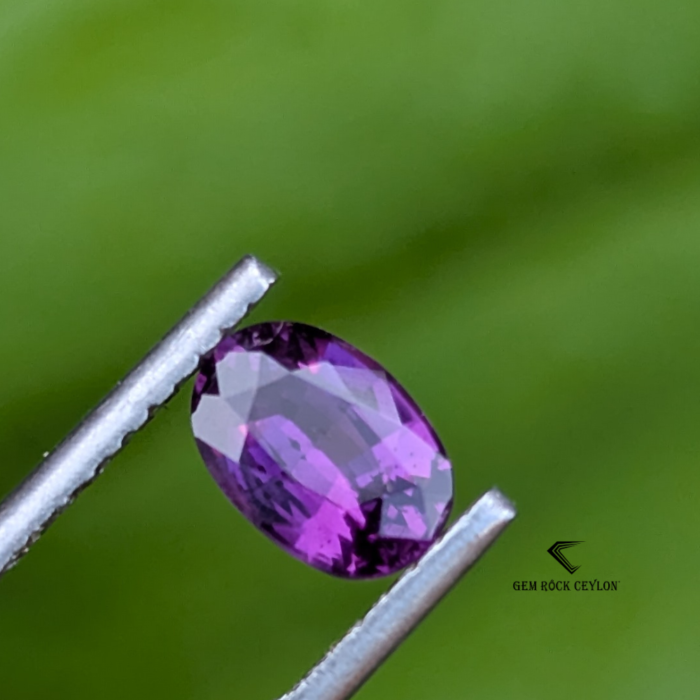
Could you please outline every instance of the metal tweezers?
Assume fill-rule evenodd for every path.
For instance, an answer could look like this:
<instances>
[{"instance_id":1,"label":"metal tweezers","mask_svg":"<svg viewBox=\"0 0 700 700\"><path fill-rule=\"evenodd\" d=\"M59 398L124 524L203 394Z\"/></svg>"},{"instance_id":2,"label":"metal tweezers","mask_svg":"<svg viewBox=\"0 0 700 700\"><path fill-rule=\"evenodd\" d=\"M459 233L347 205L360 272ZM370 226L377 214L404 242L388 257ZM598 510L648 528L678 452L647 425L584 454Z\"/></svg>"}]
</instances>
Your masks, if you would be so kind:
<instances>
[{"instance_id":1,"label":"metal tweezers","mask_svg":"<svg viewBox=\"0 0 700 700\"><path fill-rule=\"evenodd\" d=\"M0 506L0 576L12 567L49 525L103 469L106 463L122 449L126 438L143 427L157 408L166 402L197 369L202 356L212 350L224 334L234 328L255 304L260 301L277 279L276 273L254 257L246 256L223 277L190 311L185 317L106 398L39 466ZM487 549L516 515L515 506L499 491L494 488L480 497L428 551L417 564L406 571L389 591L380 598L371 609L282 700L345 700L350 698Z\"/></svg>"}]
</instances>

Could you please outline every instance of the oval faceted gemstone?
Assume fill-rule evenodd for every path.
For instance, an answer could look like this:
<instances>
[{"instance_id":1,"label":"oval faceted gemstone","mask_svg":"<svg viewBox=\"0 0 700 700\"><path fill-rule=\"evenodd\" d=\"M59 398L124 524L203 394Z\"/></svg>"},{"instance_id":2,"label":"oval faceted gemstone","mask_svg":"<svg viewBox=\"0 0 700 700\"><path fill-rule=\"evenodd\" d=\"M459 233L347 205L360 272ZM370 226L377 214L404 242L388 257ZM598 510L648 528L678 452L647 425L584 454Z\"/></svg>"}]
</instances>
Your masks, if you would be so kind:
<instances>
[{"instance_id":1,"label":"oval faceted gemstone","mask_svg":"<svg viewBox=\"0 0 700 700\"><path fill-rule=\"evenodd\" d=\"M197 444L208 469L226 495L253 524L298 559L329 573L350 578L374 577L390 574L417 560L437 537L446 522L452 502L452 473L442 445L419 408L400 385L380 365L344 341L316 328L298 323L278 322L255 325L224 338L203 361L195 386L192 405L192 422Z\"/></svg>"}]
</instances>

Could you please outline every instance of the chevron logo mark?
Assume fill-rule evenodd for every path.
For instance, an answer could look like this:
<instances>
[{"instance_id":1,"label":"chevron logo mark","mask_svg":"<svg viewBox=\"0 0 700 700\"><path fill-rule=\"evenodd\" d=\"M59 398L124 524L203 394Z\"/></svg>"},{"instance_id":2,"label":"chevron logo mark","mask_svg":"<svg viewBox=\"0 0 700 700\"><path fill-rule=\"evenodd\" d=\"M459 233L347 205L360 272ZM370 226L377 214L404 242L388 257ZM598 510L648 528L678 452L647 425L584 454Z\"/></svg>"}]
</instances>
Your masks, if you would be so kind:
<instances>
[{"instance_id":1,"label":"chevron logo mark","mask_svg":"<svg viewBox=\"0 0 700 700\"><path fill-rule=\"evenodd\" d=\"M573 566L568 560L561 550L563 550L574 546L583 543L582 541L556 541L547 551L553 557L571 574L572 574L581 567L579 566Z\"/></svg>"}]
</instances>

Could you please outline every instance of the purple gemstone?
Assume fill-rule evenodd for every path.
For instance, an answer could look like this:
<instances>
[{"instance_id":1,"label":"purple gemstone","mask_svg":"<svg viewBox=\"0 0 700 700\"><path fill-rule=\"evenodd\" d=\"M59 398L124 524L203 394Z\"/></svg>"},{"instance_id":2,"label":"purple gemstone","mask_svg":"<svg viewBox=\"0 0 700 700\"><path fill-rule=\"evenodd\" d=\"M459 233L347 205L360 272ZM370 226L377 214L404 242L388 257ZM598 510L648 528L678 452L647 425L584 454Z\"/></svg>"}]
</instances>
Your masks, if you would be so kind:
<instances>
[{"instance_id":1,"label":"purple gemstone","mask_svg":"<svg viewBox=\"0 0 700 700\"><path fill-rule=\"evenodd\" d=\"M224 338L203 361L195 386L192 405L192 427L205 464L225 494L254 525L298 559L329 573L351 579L389 575L416 561L437 538L448 517L452 501L452 473L443 446L423 414L401 386L380 365L344 341L316 328L298 323L280 322L255 325Z\"/></svg>"}]
</instances>

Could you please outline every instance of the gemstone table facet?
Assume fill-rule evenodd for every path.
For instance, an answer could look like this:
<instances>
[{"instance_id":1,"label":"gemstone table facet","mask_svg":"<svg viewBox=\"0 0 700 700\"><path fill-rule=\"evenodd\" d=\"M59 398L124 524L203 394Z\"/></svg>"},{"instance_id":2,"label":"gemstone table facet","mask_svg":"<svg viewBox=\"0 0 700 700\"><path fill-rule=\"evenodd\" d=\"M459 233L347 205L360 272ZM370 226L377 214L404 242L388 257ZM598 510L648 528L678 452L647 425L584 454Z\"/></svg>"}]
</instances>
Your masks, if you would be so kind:
<instances>
[{"instance_id":1,"label":"gemstone table facet","mask_svg":"<svg viewBox=\"0 0 700 700\"><path fill-rule=\"evenodd\" d=\"M420 409L393 377L376 362L346 342L315 327L291 322L258 323L225 338L202 362L195 386L192 404L192 426L203 461L222 490L250 522L295 557L325 572L348 578L367 578L391 574L416 561L438 537L447 519L452 503L452 470L441 443Z\"/></svg>"}]
</instances>

